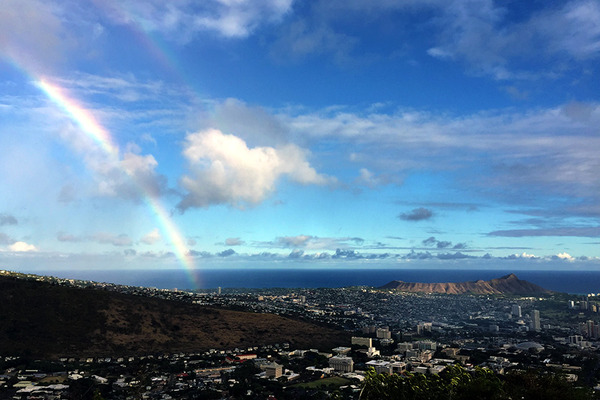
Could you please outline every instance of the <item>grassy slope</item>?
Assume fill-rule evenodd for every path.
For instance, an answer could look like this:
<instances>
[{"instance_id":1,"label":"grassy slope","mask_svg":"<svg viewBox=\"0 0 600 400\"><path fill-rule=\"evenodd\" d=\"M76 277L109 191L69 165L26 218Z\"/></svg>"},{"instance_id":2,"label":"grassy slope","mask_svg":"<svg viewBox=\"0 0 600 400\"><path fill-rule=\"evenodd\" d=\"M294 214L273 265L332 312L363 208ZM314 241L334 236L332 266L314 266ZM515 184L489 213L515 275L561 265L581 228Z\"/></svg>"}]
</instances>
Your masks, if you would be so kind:
<instances>
[{"instance_id":1,"label":"grassy slope","mask_svg":"<svg viewBox=\"0 0 600 400\"><path fill-rule=\"evenodd\" d=\"M212 348L230 348L288 342L295 348L325 348L347 343L349 338L342 332L274 315L250 313L213 308L190 304L89 289L81 289L55 286L39 282L0 277L0 354L30 354L36 356L77 355L104 355L202 350Z\"/></svg>"}]
</instances>

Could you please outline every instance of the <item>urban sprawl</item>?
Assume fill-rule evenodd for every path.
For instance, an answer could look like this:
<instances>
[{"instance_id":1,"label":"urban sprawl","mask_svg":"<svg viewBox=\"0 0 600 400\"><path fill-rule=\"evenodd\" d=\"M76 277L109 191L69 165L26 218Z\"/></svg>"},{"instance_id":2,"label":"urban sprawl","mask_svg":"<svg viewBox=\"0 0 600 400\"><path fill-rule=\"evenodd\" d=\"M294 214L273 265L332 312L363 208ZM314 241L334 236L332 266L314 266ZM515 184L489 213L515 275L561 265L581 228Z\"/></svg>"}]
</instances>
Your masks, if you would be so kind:
<instances>
[{"instance_id":1,"label":"urban sprawl","mask_svg":"<svg viewBox=\"0 0 600 400\"><path fill-rule=\"evenodd\" d=\"M189 354L110 355L80 358L67 355L56 360L28 360L23 355L0 354L0 398L27 399L52 399L75 398L77 392L115 399L232 398L293 398L292 393L319 393L322 398L358 399L366 371L372 368L379 373L439 374L450 365L459 364L468 370L483 366L502 376L512 370L534 369L560 374L576 384L600 390L597 379L600 368L600 298L593 295L550 294L541 297L492 295L448 295L428 293L406 293L365 287L303 289L220 289L198 291L158 289L18 274L27 279L34 279L60 285L89 288L194 303L205 306L231 308L260 313L271 313L311 321L325 326L334 326L349 332L349 340L344 346L330 349L293 348L289 343L266 343L260 346L205 350Z\"/></svg>"}]
</instances>

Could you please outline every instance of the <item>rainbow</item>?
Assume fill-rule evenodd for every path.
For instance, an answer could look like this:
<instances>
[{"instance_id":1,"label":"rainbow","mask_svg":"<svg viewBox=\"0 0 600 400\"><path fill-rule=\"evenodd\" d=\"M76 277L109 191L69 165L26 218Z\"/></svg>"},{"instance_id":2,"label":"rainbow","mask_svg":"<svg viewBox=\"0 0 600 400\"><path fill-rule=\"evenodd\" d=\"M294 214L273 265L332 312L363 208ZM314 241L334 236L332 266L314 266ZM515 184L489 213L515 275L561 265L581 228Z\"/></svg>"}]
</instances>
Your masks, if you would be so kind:
<instances>
[{"instance_id":1,"label":"rainbow","mask_svg":"<svg viewBox=\"0 0 600 400\"><path fill-rule=\"evenodd\" d=\"M109 131L103 127L89 110L79 104L62 88L49 82L36 72L37 68L14 55L8 55L7 59L33 79L37 87L55 104L61 109L78 125L82 132L93 140L115 165L119 165L120 157L119 148ZM165 72L176 78L187 88L186 82L181 71L177 68L176 57L169 53L168 48L152 37L151 33L146 29L141 21L120 2L111 0L104 1L94 1L95 6L103 9L108 13L116 13L124 20L133 22L131 31L140 43L159 64ZM187 274L191 282L196 288L200 286L194 261L182 235L170 215L159 200L141 186L137 185L145 203L151 211L163 235L171 244L175 255Z\"/></svg>"},{"instance_id":2,"label":"rainbow","mask_svg":"<svg viewBox=\"0 0 600 400\"><path fill-rule=\"evenodd\" d=\"M68 96L63 89L41 78L36 84L49 99L58 106L80 127L82 132L94 140L105 153L114 161L119 161L119 150L110 133L97 121L92 113L81 106L73 99ZM175 255L183 266L190 280L196 287L200 287L195 269L194 260L186 246L185 241L169 214L160 202L141 186L137 185L143 195L144 201L152 211L153 215L160 226L161 231L172 244Z\"/></svg>"}]
</instances>

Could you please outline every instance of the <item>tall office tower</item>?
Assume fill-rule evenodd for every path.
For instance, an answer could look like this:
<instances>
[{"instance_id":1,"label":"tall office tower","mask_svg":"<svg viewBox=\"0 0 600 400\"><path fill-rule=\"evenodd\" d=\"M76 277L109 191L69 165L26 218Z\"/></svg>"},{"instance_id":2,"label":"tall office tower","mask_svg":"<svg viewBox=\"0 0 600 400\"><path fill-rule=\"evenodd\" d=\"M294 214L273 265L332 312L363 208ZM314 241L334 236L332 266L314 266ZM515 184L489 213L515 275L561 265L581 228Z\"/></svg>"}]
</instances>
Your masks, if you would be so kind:
<instances>
[{"instance_id":1,"label":"tall office tower","mask_svg":"<svg viewBox=\"0 0 600 400\"><path fill-rule=\"evenodd\" d=\"M533 310L532 313L531 329L534 331L541 331L540 316L539 310Z\"/></svg>"},{"instance_id":2,"label":"tall office tower","mask_svg":"<svg viewBox=\"0 0 600 400\"><path fill-rule=\"evenodd\" d=\"M522 317L521 306L517 305L518 304L513 304L511 313L513 317L520 318Z\"/></svg>"}]
</instances>

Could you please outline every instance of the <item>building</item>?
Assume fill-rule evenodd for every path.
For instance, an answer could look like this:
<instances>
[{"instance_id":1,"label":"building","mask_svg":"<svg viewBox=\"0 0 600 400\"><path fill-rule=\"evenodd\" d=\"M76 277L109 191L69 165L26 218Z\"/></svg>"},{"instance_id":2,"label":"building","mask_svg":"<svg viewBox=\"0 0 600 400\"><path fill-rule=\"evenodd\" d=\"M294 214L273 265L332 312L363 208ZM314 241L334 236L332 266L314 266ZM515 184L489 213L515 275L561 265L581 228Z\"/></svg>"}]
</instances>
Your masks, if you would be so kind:
<instances>
[{"instance_id":1,"label":"building","mask_svg":"<svg viewBox=\"0 0 600 400\"><path fill-rule=\"evenodd\" d=\"M338 372L353 372L354 363L352 358L345 356L334 356L329 359L329 366Z\"/></svg>"},{"instance_id":2,"label":"building","mask_svg":"<svg viewBox=\"0 0 600 400\"><path fill-rule=\"evenodd\" d=\"M386 374L401 373L406 371L406 363L397 361L393 362L381 360L371 360L366 363L366 367L373 367L377 373L388 373Z\"/></svg>"},{"instance_id":3,"label":"building","mask_svg":"<svg viewBox=\"0 0 600 400\"><path fill-rule=\"evenodd\" d=\"M391 339L391 333L388 328L378 328L376 332L376 337L380 339Z\"/></svg>"},{"instance_id":4,"label":"building","mask_svg":"<svg viewBox=\"0 0 600 400\"><path fill-rule=\"evenodd\" d=\"M513 303L511 313L513 318L520 318L522 317L522 313L521 306L514 304Z\"/></svg>"},{"instance_id":5,"label":"building","mask_svg":"<svg viewBox=\"0 0 600 400\"><path fill-rule=\"evenodd\" d=\"M273 378L277 379L283 375L283 366L279 364L275 363L268 363L270 364L265 364L264 368L266 373L267 378Z\"/></svg>"},{"instance_id":6,"label":"building","mask_svg":"<svg viewBox=\"0 0 600 400\"><path fill-rule=\"evenodd\" d=\"M347 347L337 347L332 349L332 351L338 355L344 355L348 354L351 350L351 348Z\"/></svg>"},{"instance_id":7,"label":"building","mask_svg":"<svg viewBox=\"0 0 600 400\"><path fill-rule=\"evenodd\" d=\"M535 331L537 332L541 330L540 315L539 310L533 310L532 313L531 330Z\"/></svg>"},{"instance_id":8,"label":"building","mask_svg":"<svg viewBox=\"0 0 600 400\"><path fill-rule=\"evenodd\" d=\"M424 322L426 323L421 323L417 324L417 330L416 328L417 334L418 335L420 335L426 332L431 332L433 327L431 322Z\"/></svg>"},{"instance_id":9,"label":"building","mask_svg":"<svg viewBox=\"0 0 600 400\"><path fill-rule=\"evenodd\" d=\"M435 351L437 348L437 343L433 341L429 340L424 340L416 342L417 348L421 350L431 350Z\"/></svg>"}]
</instances>

